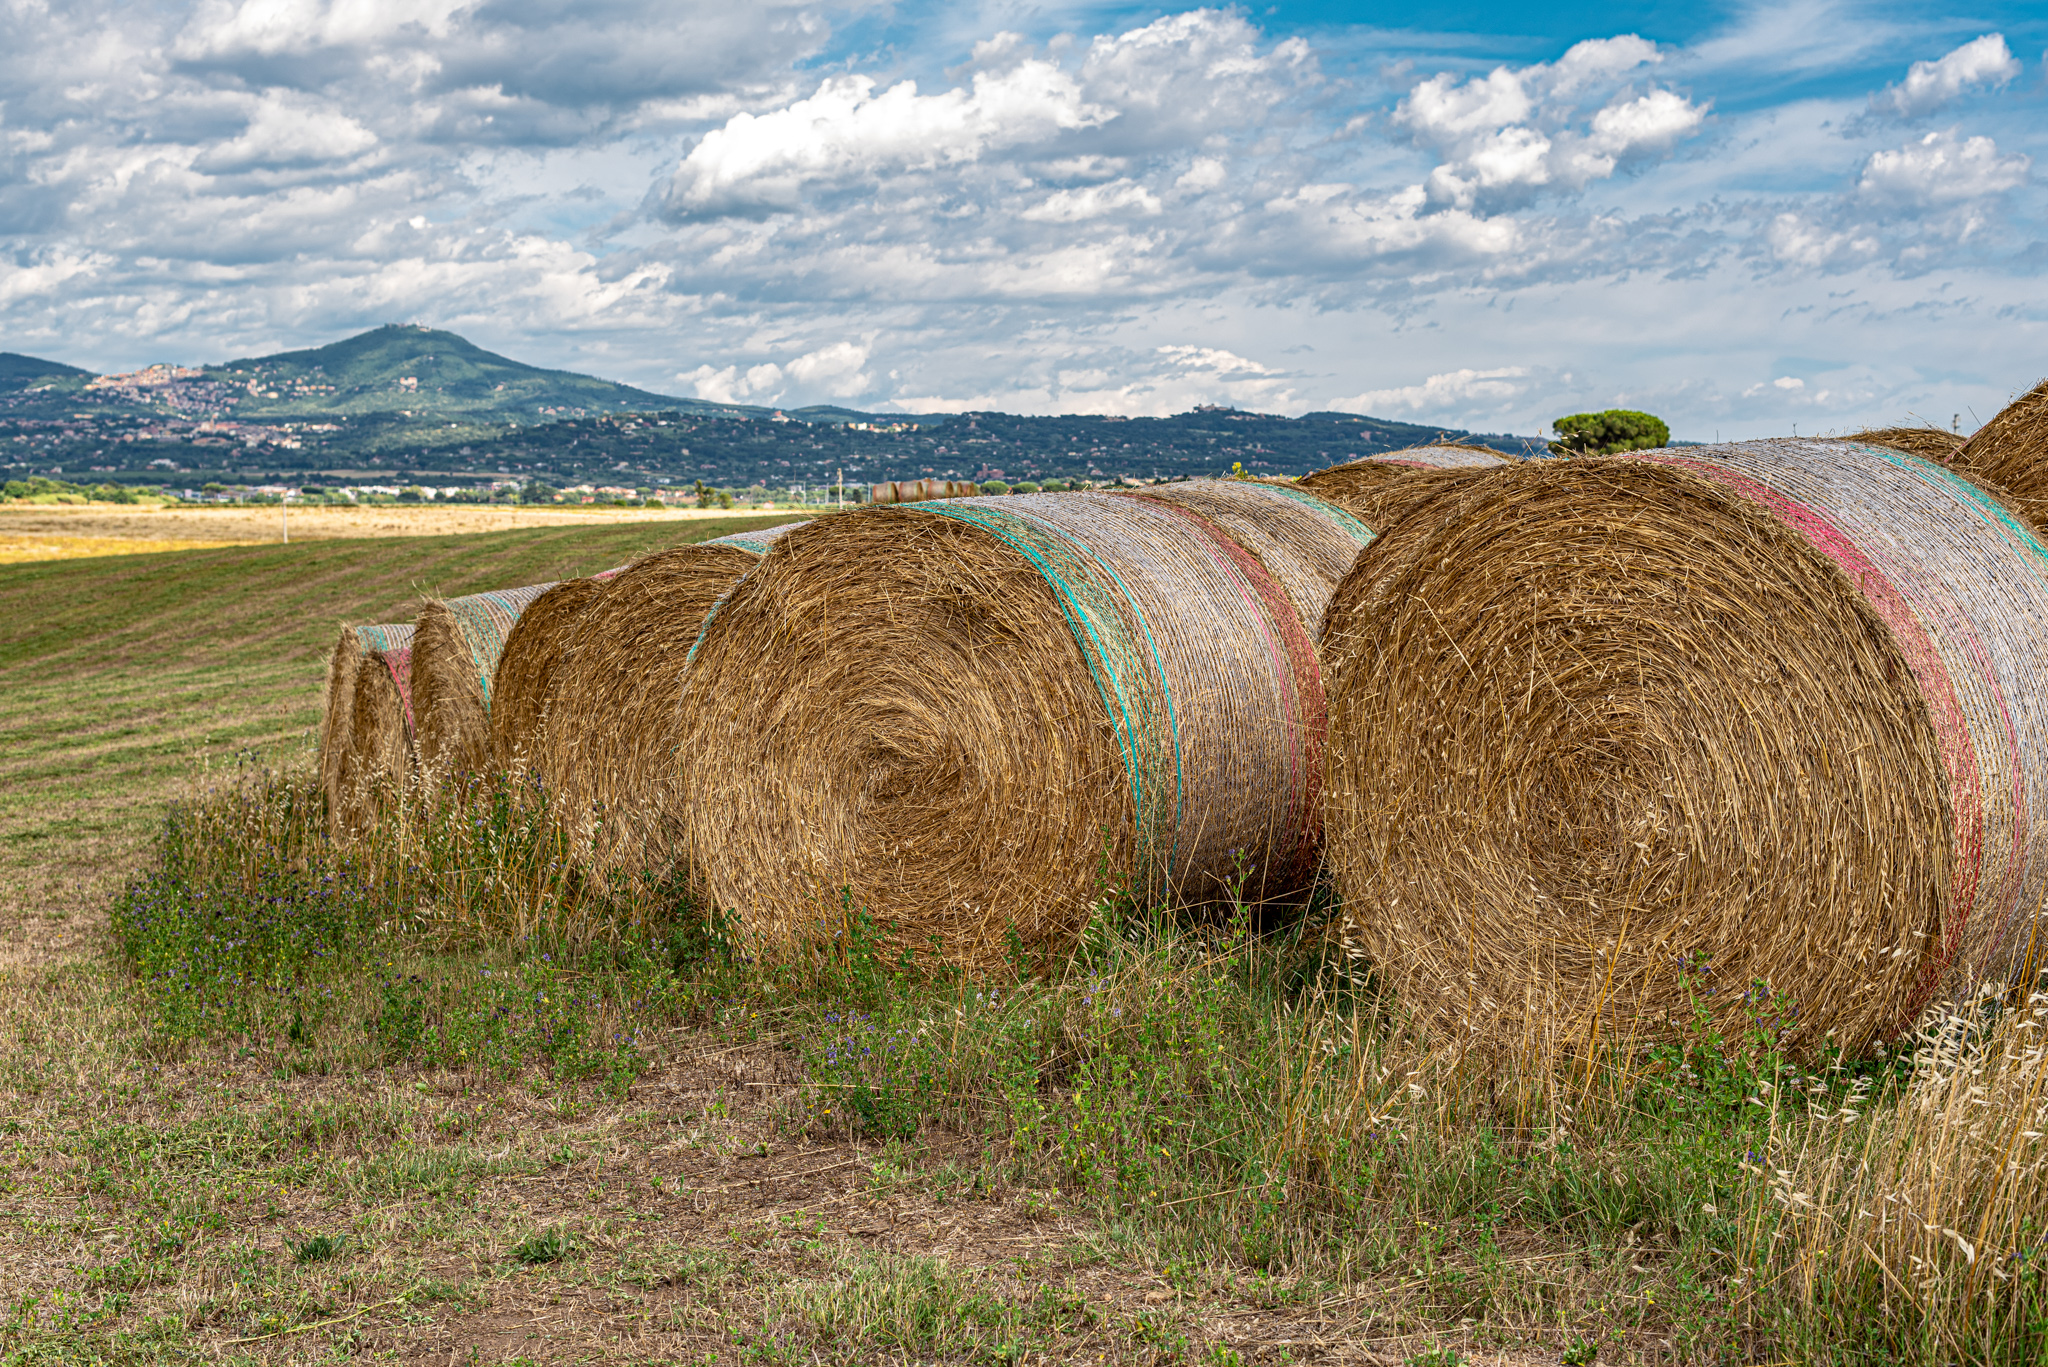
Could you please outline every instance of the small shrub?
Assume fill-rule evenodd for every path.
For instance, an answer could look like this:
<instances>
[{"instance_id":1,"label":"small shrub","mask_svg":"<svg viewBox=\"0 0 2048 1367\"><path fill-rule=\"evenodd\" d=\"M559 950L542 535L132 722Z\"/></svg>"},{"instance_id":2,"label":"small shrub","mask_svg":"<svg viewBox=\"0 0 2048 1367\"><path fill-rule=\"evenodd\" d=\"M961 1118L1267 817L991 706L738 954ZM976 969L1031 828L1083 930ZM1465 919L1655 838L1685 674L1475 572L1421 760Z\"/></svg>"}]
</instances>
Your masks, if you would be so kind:
<instances>
[{"instance_id":1,"label":"small shrub","mask_svg":"<svg viewBox=\"0 0 2048 1367\"><path fill-rule=\"evenodd\" d=\"M1662 420L1650 414L1627 410L1608 410L1603 412L1577 414L1559 418L1551 425L1558 435L1549 448L1558 455L1609 454L1639 449L1652 449L1669 445L1669 429Z\"/></svg>"}]
</instances>

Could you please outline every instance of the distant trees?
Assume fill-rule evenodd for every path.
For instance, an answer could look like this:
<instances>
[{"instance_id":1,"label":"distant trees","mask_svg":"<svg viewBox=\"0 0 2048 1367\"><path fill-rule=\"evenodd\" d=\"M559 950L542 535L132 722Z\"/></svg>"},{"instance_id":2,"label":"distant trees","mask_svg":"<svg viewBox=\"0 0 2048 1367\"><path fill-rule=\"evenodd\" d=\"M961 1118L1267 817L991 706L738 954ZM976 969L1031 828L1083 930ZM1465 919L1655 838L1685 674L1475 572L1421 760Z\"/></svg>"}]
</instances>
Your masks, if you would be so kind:
<instances>
[{"instance_id":1,"label":"distant trees","mask_svg":"<svg viewBox=\"0 0 2048 1367\"><path fill-rule=\"evenodd\" d=\"M1664 421L1648 413L1618 409L1595 413L1582 413L1559 418L1551 424L1558 437L1549 443L1552 452L1559 455L1603 454L1662 447L1669 444L1669 430Z\"/></svg>"},{"instance_id":2,"label":"distant trees","mask_svg":"<svg viewBox=\"0 0 2048 1367\"><path fill-rule=\"evenodd\" d=\"M1003 495L1011 492L1011 486L1002 480L991 479L981 483L979 487L981 493L985 495Z\"/></svg>"}]
</instances>

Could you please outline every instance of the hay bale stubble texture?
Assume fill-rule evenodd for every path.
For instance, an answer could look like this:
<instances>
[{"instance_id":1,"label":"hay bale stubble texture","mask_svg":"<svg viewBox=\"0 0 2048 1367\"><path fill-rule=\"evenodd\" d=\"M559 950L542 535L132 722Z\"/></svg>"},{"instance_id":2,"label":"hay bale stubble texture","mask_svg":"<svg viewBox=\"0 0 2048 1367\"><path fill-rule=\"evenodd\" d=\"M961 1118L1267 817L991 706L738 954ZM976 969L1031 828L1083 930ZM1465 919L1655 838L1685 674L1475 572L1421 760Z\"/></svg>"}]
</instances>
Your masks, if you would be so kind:
<instances>
[{"instance_id":1,"label":"hay bale stubble texture","mask_svg":"<svg viewBox=\"0 0 2048 1367\"><path fill-rule=\"evenodd\" d=\"M445 600L428 600L416 621L411 682L417 758L422 775L429 783L450 775L481 773L490 763L489 711L493 674L504 645L523 609L554 585L542 584Z\"/></svg>"},{"instance_id":2,"label":"hay bale stubble texture","mask_svg":"<svg viewBox=\"0 0 2048 1367\"><path fill-rule=\"evenodd\" d=\"M1974 479L2004 491L2015 508L2039 534L2048 534L2048 380L2044 380L2012 402L1969 438L1954 462L1956 468Z\"/></svg>"},{"instance_id":3,"label":"hay bale stubble texture","mask_svg":"<svg viewBox=\"0 0 2048 1367\"><path fill-rule=\"evenodd\" d=\"M1449 484L1386 530L1337 592L1323 649L1331 699L1326 852L1359 945L1422 1017L1496 1040L1630 1038L1683 1032L1700 1006L1729 1037L1784 1018L1808 1048L1827 1036L1851 1050L1904 1029L1924 1006L2009 971L2026 955L2048 877L2048 574L2042 545L1976 486L1904 452L1833 442L1770 442L1529 463Z\"/></svg>"},{"instance_id":4,"label":"hay bale stubble texture","mask_svg":"<svg viewBox=\"0 0 2048 1367\"><path fill-rule=\"evenodd\" d=\"M1258 484L1212 481L1126 494L1038 494L866 509L789 533L711 614L684 679L678 815L684 851L701 894L767 939L786 942L839 927L846 903L870 913L891 943L986 968L1018 943L1033 951L1069 944L1099 899L1125 888L1142 899L1207 898L1242 874L1253 897L1298 889L1314 864L1323 705L1312 634L1330 587L1369 534L1353 518L1319 500Z\"/></svg>"},{"instance_id":5,"label":"hay bale stubble texture","mask_svg":"<svg viewBox=\"0 0 2048 1367\"><path fill-rule=\"evenodd\" d=\"M585 607L576 625L574 648L565 653L557 670L554 698L535 752L536 768L572 834L574 848L600 866L623 871L663 870L668 864L665 812L670 807L678 760L681 681L686 661L711 608L791 525L748 532L657 552L626 566Z\"/></svg>"}]
</instances>

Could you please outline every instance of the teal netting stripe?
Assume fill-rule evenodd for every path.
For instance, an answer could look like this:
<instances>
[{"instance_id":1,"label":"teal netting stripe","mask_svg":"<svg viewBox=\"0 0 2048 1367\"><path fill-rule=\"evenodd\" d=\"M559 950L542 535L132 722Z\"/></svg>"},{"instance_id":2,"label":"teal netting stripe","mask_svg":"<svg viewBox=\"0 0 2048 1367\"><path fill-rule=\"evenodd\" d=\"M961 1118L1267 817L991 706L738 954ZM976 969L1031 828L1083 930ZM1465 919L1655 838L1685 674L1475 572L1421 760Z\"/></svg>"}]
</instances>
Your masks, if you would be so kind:
<instances>
[{"instance_id":1,"label":"teal netting stripe","mask_svg":"<svg viewBox=\"0 0 2048 1367\"><path fill-rule=\"evenodd\" d=\"M1075 535L1019 512L968 502L931 502L921 510L977 526L1025 557L1053 590L1117 732L1131 781L1138 840L1137 865L1141 886L1165 886L1175 867L1185 778L1178 721L1157 646L1139 604L1113 568Z\"/></svg>"}]
</instances>

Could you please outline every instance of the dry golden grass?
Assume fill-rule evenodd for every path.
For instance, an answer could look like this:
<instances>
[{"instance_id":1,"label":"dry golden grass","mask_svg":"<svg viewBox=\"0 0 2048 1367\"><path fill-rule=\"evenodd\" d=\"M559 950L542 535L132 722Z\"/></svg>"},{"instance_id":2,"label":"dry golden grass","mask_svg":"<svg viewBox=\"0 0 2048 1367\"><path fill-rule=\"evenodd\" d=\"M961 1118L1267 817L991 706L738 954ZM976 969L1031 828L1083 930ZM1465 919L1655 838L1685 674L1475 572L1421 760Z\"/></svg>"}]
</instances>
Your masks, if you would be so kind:
<instances>
[{"instance_id":1,"label":"dry golden grass","mask_svg":"<svg viewBox=\"0 0 2048 1367\"><path fill-rule=\"evenodd\" d=\"M278 543L287 527L292 542L368 537L416 537L510 531L524 528L593 526L608 523L687 523L734 518L734 511L603 507L445 504L341 507L293 505L282 518L278 507L121 505L12 505L0 505L0 562L208 547Z\"/></svg>"}]
</instances>

